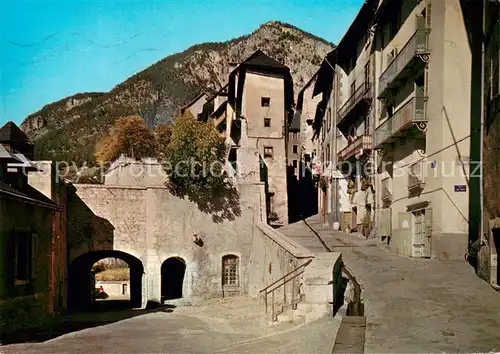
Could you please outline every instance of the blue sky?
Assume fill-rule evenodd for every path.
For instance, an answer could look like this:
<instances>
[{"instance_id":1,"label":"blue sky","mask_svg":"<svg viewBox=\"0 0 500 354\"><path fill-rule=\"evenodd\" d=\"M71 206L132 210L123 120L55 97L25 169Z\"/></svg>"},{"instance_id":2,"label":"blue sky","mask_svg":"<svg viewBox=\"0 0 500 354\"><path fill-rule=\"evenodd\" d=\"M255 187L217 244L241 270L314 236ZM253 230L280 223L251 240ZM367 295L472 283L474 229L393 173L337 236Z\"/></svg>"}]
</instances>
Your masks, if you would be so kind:
<instances>
[{"instance_id":1,"label":"blue sky","mask_svg":"<svg viewBox=\"0 0 500 354\"><path fill-rule=\"evenodd\" d=\"M18 124L29 114L38 110L47 104L79 92L107 91L128 77L170 54L181 51L194 44L209 41L224 41L253 31L260 25L273 19L289 23L335 43L342 37L362 4L362 0L297 1L293 0L251 1L208 0L204 1L148 1L77 0L51 1L0 0L0 126L11 119Z\"/></svg>"}]
</instances>

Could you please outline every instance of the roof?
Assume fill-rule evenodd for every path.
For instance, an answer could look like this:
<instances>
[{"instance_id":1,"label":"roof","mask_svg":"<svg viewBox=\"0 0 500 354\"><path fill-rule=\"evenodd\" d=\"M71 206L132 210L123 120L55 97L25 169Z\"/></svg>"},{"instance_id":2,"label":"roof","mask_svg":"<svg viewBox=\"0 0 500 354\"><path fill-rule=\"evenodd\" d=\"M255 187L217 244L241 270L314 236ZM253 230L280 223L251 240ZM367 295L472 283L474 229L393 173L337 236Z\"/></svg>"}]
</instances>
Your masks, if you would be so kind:
<instances>
[{"instance_id":1,"label":"roof","mask_svg":"<svg viewBox=\"0 0 500 354\"><path fill-rule=\"evenodd\" d=\"M24 143L31 144L26 134L13 122L9 120L0 130L0 143L13 143L11 142L20 143Z\"/></svg>"},{"instance_id":2,"label":"roof","mask_svg":"<svg viewBox=\"0 0 500 354\"><path fill-rule=\"evenodd\" d=\"M282 70L289 71L288 67L280 62L270 57L263 52L259 49L258 49L246 59L239 64L231 73L230 75L238 70L242 67L256 67L266 69L277 69Z\"/></svg>"},{"instance_id":3,"label":"roof","mask_svg":"<svg viewBox=\"0 0 500 354\"><path fill-rule=\"evenodd\" d=\"M19 161L13 163L9 163L7 167L23 168L27 171L41 171L36 165L22 154L20 153L16 153L14 154L15 158Z\"/></svg>"},{"instance_id":4,"label":"roof","mask_svg":"<svg viewBox=\"0 0 500 354\"><path fill-rule=\"evenodd\" d=\"M194 98L186 104L185 105L181 107L181 112L182 112L186 109L191 106L204 96L209 96L206 94L207 93L203 91L200 93Z\"/></svg>"},{"instance_id":5,"label":"roof","mask_svg":"<svg viewBox=\"0 0 500 354\"><path fill-rule=\"evenodd\" d=\"M25 190L21 191L18 190L5 183L0 181L0 195L3 195L7 197L43 207L60 211L61 210L60 206L47 197L45 195L34 188L28 185L27 185Z\"/></svg>"},{"instance_id":6,"label":"roof","mask_svg":"<svg viewBox=\"0 0 500 354\"><path fill-rule=\"evenodd\" d=\"M21 162L15 155L11 153L1 144L0 145L0 159L3 163L7 162L8 163L16 163Z\"/></svg>"},{"instance_id":7,"label":"roof","mask_svg":"<svg viewBox=\"0 0 500 354\"><path fill-rule=\"evenodd\" d=\"M248 66L257 66L263 68L273 68L289 70L289 68L285 65L278 61L268 56L259 50L255 53L255 56L251 57L244 62L243 61L243 65Z\"/></svg>"},{"instance_id":8,"label":"roof","mask_svg":"<svg viewBox=\"0 0 500 354\"><path fill-rule=\"evenodd\" d=\"M218 117L226 110L227 104L227 99L219 105L219 106L210 116L214 117Z\"/></svg>"},{"instance_id":9,"label":"roof","mask_svg":"<svg viewBox=\"0 0 500 354\"><path fill-rule=\"evenodd\" d=\"M207 102L205 104L209 102L214 100L217 96L227 96L228 86L230 84L226 83L225 85L220 88L217 92L207 98Z\"/></svg>"},{"instance_id":10,"label":"roof","mask_svg":"<svg viewBox=\"0 0 500 354\"><path fill-rule=\"evenodd\" d=\"M366 34L367 30L370 28L379 4L379 0L365 0L358 13L343 37L337 46L338 58L339 62L344 62L352 53L349 51L356 46L359 39Z\"/></svg>"},{"instance_id":11,"label":"roof","mask_svg":"<svg viewBox=\"0 0 500 354\"><path fill-rule=\"evenodd\" d=\"M387 10L390 5L394 3L395 0L378 0L375 13L372 19L372 24L376 23L380 18L381 15Z\"/></svg>"},{"instance_id":12,"label":"roof","mask_svg":"<svg viewBox=\"0 0 500 354\"><path fill-rule=\"evenodd\" d=\"M337 62L337 47L327 54L324 59L320 67L313 91L313 98L320 93L325 93L329 95L333 86L334 75L335 71L334 66Z\"/></svg>"}]
</instances>

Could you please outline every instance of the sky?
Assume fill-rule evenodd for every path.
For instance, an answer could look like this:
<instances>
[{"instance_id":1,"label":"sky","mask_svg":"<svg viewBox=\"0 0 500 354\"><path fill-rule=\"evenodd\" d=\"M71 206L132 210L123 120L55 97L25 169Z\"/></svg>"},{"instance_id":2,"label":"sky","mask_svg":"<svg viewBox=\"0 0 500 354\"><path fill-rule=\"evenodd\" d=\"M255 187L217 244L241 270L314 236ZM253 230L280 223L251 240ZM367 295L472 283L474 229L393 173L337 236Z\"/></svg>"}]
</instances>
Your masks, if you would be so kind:
<instances>
[{"instance_id":1,"label":"sky","mask_svg":"<svg viewBox=\"0 0 500 354\"><path fill-rule=\"evenodd\" d=\"M11 120L20 124L26 116L37 111L47 104L80 92L106 92L127 78L167 56L185 49L195 44L210 41L224 41L250 33L266 22L276 20L288 23L335 43L340 40L360 8L363 0L309 0L239 1L221 0L187 1L183 0L169 1L151 0L133 1L93 0L61 0L57 1L39 0L0 0L0 126Z\"/></svg>"}]
</instances>

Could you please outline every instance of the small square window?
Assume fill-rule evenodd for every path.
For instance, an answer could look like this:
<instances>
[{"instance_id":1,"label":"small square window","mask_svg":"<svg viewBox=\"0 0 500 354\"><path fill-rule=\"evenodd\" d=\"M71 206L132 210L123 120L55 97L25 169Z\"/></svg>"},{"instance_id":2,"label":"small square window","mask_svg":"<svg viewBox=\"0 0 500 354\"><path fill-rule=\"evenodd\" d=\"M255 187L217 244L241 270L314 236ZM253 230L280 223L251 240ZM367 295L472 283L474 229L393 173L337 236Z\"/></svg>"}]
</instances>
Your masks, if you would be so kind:
<instances>
[{"instance_id":1,"label":"small square window","mask_svg":"<svg viewBox=\"0 0 500 354\"><path fill-rule=\"evenodd\" d=\"M266 127L270 127L271 125L271 118L264 118L264 126Z\"/></svg>"},{"instance_id":2,"label":"small square window","mask_svg":"<svg viewBox=\"0 0 500 354\"><path fill-rule=\"evenodd\" d=\"M264 107L269 107L270 105L270 98L268 97L261 97L261 106Z\"/></svg>"},{"instance_id":3,"label":"small square window","mask_svg":"<svg viewBox=\"0 0 500 354\"><path fill-rule=\"evenodd\" d=\"M294 154L297 154L298 152L298 145L293 145L292 150Z\"/></svg>"},{"instance_id":4,"label":"small square window","mask_svg":"<svg viewBox=\"0 0 500 354\"><path fill-rule=\"evenodd\" d=\"M298 164L298 161L297 160L293 160L293 167L296 168L297 168Z\"/></svg>"},{"instance_id":5,"label":"small square window","mask_svg":"<svg viewBox=\"0 0 500 354\"><path fill-rule=\"evenodd\" d=\"M265 148L264 146L264 158L272 158L273 156L273 147L266 146Z\"/></svg>"}]
</instances>

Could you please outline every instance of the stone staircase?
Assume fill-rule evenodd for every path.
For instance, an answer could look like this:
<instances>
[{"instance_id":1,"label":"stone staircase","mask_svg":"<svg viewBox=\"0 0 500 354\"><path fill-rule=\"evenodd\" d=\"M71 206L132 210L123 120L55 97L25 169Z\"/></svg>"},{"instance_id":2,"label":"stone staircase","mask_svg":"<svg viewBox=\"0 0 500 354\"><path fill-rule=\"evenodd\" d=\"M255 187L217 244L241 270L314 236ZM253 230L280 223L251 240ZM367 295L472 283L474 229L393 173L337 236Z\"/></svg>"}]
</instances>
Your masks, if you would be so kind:
<instances>
[{"instance_id":1,"label":"stone staircase","mask_svg":"<svg viewBox=\"0 0 500 354\"><path fill-rule=\"evenodd\" d=\"M342 258L340 252L329 252L305 223L301 222L287 225L275 231L283 238L301 246L310 251L311 258L301 260L302 264L261 291L261 297L266 309L266 321L272 325L286 322L307 323L318 319L328 314L332 315L335 304L334 293L338 293L338 289L342 282Z\"/></svg>"}]
</instances>

